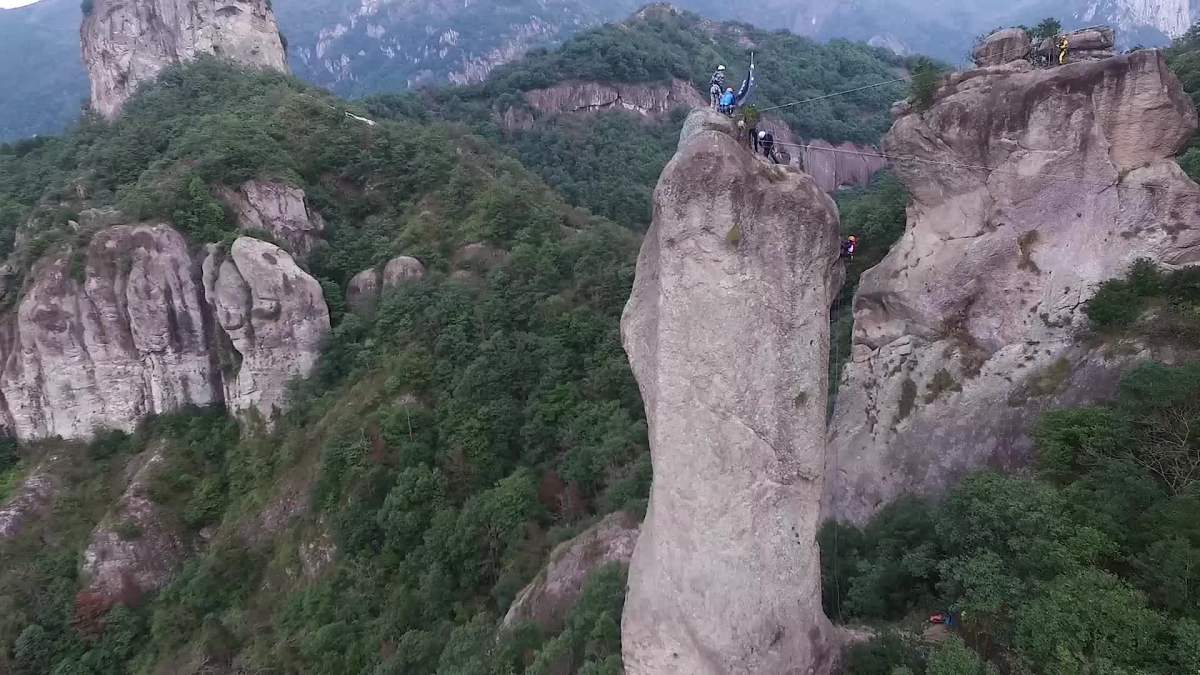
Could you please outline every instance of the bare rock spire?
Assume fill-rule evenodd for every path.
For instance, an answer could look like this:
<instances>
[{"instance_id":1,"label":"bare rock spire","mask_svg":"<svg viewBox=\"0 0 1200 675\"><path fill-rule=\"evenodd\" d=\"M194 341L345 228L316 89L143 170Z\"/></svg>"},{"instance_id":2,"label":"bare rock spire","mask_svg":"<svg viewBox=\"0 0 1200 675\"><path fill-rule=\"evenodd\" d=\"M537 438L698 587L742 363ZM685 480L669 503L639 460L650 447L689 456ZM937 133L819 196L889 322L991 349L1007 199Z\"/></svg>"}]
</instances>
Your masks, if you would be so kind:
<instances>
[{"instance_id":1,"label":"bare rock spire","mask_svg":"<svg viewBox=\"0 0 1200 675\"><path fill-rule=\"evenodd\" d=\"M758 160L736 139L731 121L706 110L689 116L675 158L667 165L654 195L654 220L639 257L634 288L622 322L623 340L646 404L655 477L648 512L633 556L622 630L625 669L630 675L823 674L833 666L837 645L821 606L817 532L825 446L830 299L840 284L836 207L804 173Z\"/></svg>"}]
</instances>

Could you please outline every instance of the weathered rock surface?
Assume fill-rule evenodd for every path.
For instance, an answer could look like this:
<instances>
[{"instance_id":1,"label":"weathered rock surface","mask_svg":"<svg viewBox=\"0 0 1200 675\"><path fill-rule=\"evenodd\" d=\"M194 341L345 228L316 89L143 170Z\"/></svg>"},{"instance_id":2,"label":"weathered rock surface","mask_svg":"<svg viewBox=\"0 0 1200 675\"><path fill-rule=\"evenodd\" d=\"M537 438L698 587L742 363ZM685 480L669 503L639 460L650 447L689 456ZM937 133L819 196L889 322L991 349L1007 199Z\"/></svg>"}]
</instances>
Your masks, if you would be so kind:
<instances>
[{"instance_id":1,"label":"weathered rock surface","mask_svg":"<svg viewBox=\"0 0 1200 675\"><path fill-rule=\"evenodd\" d=\"M352 312L365 316L371 316L375 312L382 289L382 274L377 268L370 268L357 274L349 281L346 294L346 302Z\"/></svg>"},{"instance_id":2,"label":"weathered rock surface","mask_svg":"<svg viewBox=\"0 0 1200 675\"><path fill-rule=\"evenodd\" d=\"M177 523L152 500L148 493L150 482L165 463L162 446L147 451L133 460L127 470L130 477L127 488L115 507L93 531L83 559L82 570L83 591L79 597L94 610L105 608L119 601L132 601L146 593L160 589L169 582L189 553L190 548Z\"/></svg>"},{"instance_id":3,"label":"weathered rock surface","mask_svg":"<svg viewBox=\"0 0 1200 675\"><path fill-rule=\"evenodd\" d=\"M591 572L607 564L614 563L628 564L638 538L639 523L627 513L620 512L612 514L574 538L558 546L551 554L547 564L538 577L519 593L502 622L503 628L511 628L524 622L533 622L548 633L561 629L570 611L576 603Z\"/></svg>"},{"instance_id":4,"label":"weathered rock surface","mask_svg":"<svg viewBox=\"0 0 1200 675\"><path fill-rule=\"evenodd\" d=\"M286 389L290 381L311 372L330 329L329 315L319 283L301 269L287 252L274 245L247 237L234 240L227 254L212 246L203 264L205 293L219 326L240 360L235 374L225 380L224 393L226 404L235 411L255 410L269 421L285 404Z\"/></svg>"},{"instance_id":5,"label":"weathered rock surface","mask_svg":"<svg viewBox=\"0 0 1200 675\"><path fill-rule=\"evenodd\" d=\"M676 156L667 166L655 191L654 219L639 258L633 292L622 321L623 340L647 407L654 476L648 511L632 561L622 629L625 670L632 675L757 673L827 673L836 657L836 641L821 608L818 548L815 539L824 468L829 304L840 280L836 209L830 198L802 173L755 159L736 139L730 121L704 109L688 117Z\"/></svg>"},{"instance_id":6,"label":"weathered rock surface","mask_svg":"<svg viewBox=\"0 0 1200 675\"><path fill-rule=\"evenodd\" d=\"M49 468L58 459L53 457L33 468L23 480L6 502L0 505L0 543L19 534L30 520L36 518L49 509L59 490L60 482Z\"/></svg>"},{"instance_id":7,"label":"weathered rock surface","mask_svg":"<svg viewBox=\"0 0 1200 675\"><path fill-rule=\"evenodd\" d=\"M852 358L844 373L831 429L827 511L839 519L861 521L902 493L939 494L969 471L986 466L1009 469L1025 466L1031 455L1029 427L1048 406L1094 400L1110 392L1128 358L1088 350L1075 339L1087 322L1082 309L1099 282L1122 275L1134 260L1145 257L1173 267L1200 262L1200 190L1171 159L1188 142L1197 125L1195 109L1157 51L1142 52L1044 70L981 69L950 79L929 111L901 116L886 139L885 151L917 160L897 162L896 172L911 190L908 230L881 264L864 275L855 301Z\"/></svg>"},{"instance_id":8,"label":"weathered rock surface","mask_svg":"<svg viewBox=\"0 0 1200 675\"><path fill-rule=\"evenodd\" d=\"M350 280L347 291L347 303L354 313L369 316L373 314L384 290L396 287L404 283L422 279L425 274L425 267L418 259L408 256L398 256L388 261L382 271L372 267L357 274Z\"/></svg>"},{"instance_id":9,"label":"weathered rock surface","mask_svg":"<svg viewBox=\"0 0 1200 675\"><path fill-rule=\"evenodd\" d=\"M252 180L244 183L236 190L221 188L218 193L223 202L233 210L240 230L244 232L264 231L268 233L298 259L305 259L320 242L326 224L320 213L308 206L303 189L282 183Z\"/></svg>"},{"instance_id":10,"label":"weathered rock surface","mask_svg":"<svg viewBox=\"0 0 1200 675\"><path fill-rule=\"evenodd\" d=\"M680 107L698 108L707 106L707 100L688 82L676 79L664 84L614 84L594 82L566 82L544 89L524 92L526 108L509 108L502 116L503 123L507 129L527 129L536 118L572 113L582 113L614 109L631 111L646 117L661 117Z\"/></svg>"},{"instance_id":11,"label":"weathered rock surface","mask_svg":"<svg viewBox=\"0 0 1200 675\"><path fill-rule=\"evenodd\" d=\"M91 81L92 108L107 118L113 119L142 82L152 79L167 66L210 54L248 66L286 71L286 56L269 0L95 0L91 10L85 17L81 31L83 60Z\"/></svg>"},{"instance_id":12,"label":"weathered rock surface","mask_svg":"<svg viewBox=\"0 0 1200 675\"><path fill-rule=\"evenodd\" d=\"M981 67L998 65L1025 58L1031 49L1031 39L1024 29L1016 28L1009 28L993 32L985 38L973 49L972 58L976 65Z\"/></svg>"},{"instance_id":13,"label":"weathered rock surface","mask_svg":"<svg viewBox=\"0 0 1200 675\"><path fill-rule=\"evenodd\" d=\"M142 417L191 405L206 405L220 400L209 349L201 291L185 241L179 233L163 224L108 227L95 236L85 252L65 253L44 259L33 269L33 281L14 314L5 317L2 327L0 392L3 396L5 426L22 440L48 437L85 438L98 426L130 431Z\"/></svg>"},{"instance_id":14,"label":"weathered rock surface","mask_svg":"<svg viewBox=\"0 0 1200 675\"><path fill-rule=\"evenodd\" d=\"M0 318L0 425L23 441L58 436L68 439L87 439L99 427L131 431L144 416L225 401L235 412L254 408L267 417L282 404L288 379L310 373L330 322L319 284L278 247L245 236L236 241L225 265L208 262L213 272L208 289L201 282L201 266L192 259L184 237L165 223L110 226L96 233L85 251L64 250L35 264L16 310Z\"/></svg>"}]
</instances>

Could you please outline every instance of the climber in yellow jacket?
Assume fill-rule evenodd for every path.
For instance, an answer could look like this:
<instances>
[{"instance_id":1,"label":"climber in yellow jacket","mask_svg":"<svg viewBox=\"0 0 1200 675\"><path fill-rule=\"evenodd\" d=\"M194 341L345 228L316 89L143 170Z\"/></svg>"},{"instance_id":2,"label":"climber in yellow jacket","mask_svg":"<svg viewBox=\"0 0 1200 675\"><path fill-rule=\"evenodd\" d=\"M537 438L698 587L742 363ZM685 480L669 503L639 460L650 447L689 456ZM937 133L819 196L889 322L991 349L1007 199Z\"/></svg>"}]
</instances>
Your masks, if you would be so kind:
<instances>
[{"instance_id":1,"label":"climber in yellow jacket","mask_svg":"<svg viewBox=\"0 0 1200 675\"><path fill-rule=\"evenodd\" d=\"M1063 65L1067 63L1069 50L1069 38L1065 35L1060 38L1058 45L1059 49L1059 64Z\"/></svg>"}]
</instances>

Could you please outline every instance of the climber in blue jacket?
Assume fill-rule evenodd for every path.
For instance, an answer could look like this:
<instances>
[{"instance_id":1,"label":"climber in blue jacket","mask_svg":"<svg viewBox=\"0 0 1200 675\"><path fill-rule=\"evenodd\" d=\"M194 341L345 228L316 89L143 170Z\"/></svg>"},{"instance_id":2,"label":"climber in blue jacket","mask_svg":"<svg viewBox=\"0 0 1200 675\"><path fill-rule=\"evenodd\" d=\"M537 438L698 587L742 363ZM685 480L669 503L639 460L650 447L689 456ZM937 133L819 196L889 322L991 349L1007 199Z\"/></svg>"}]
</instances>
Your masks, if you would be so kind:
<instances>
[{"instance_id":1,"label":"climber in blue jacket","mask_svg":"<svg viewBox=\"0 0 1200 675\"><path fill-rule=\"evenodd\" d=\"M732 116L734 109L736 97L732 88L728 88L721 97L719 111L724 114Z\"/></svg>"}]
</instances>

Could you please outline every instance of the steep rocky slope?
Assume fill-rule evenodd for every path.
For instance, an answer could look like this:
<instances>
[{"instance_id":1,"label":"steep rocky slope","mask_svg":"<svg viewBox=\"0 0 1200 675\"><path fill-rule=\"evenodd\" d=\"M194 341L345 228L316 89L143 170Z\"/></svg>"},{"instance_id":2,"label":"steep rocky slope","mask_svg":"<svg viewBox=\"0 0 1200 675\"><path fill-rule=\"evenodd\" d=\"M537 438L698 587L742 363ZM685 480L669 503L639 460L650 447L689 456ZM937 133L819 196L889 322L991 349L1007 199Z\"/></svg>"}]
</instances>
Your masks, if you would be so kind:
<instances>
[{"instance_id":1,"label":"steep rocky slope","mask_svg":"<svg viewBox=\"0 0 1200 675\"><path fill-rule=\"evenodd\" d=\"M1033 72L1023 62L975 70L947 77L929 110L901 115L886 140L887 151L904 158L895 169L911 192L908 230L883 263L864 275L854 305L855 328L852 357L839 392L831 434L829 512L839 518L860 521L896 496L907 493L939 493L969 471L988 466L1014 470L1028 463L1031 445L1027 432L1040 411L1050 406L1099 399L1112 391L1121 368L1135 356L1079 343L1077 337L1086 324L1083 305L1101 281L1120 276L1140 257L1173 267L1200 262L1200 187L1188 179L1172 159L1188 142L1197 125L1195 109L1157 51L1144 52Z\"/></svg>"},{"instance_id":2,"label":"steep rocky slope","mask_svg":"<svg viewBox=\"0 0 1200 675\"><path fill-rule=\"evenodd\" d=\"M167 66L206 55L229 59L246 66L286 70L286 56L269 0L99 0L90 3L81 30L83 60L90 79L92 108L108 119L114 117L141 83L153 78Z\"/></svg>"},{"instance_id":3,"label":"steep rocky slope","mask_svg":"<svg viewBox=\"0 0 1200 675\"><path fill-rule=\"evenodd\" d=\"M806 175L756 159L737 141L731 121L710 111L697 111L686 121L676 156L666 168L655 192L655 217L640 254L634 288L622 321L623 341L646 405L654 473L649 507L632 560L622 630L625 670L633 675L828 672L836 656L830 625L821 609L816 533L824 466L829 304L841 281L835 205Z\"/></svg>"}]
</instances>

